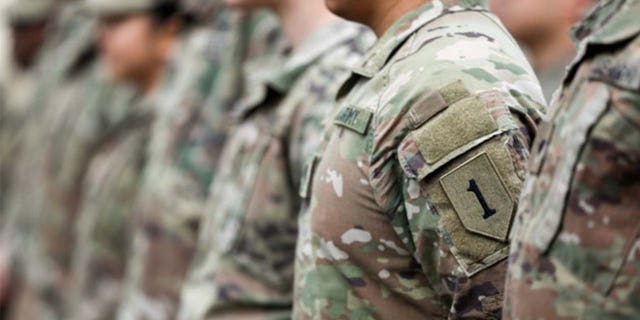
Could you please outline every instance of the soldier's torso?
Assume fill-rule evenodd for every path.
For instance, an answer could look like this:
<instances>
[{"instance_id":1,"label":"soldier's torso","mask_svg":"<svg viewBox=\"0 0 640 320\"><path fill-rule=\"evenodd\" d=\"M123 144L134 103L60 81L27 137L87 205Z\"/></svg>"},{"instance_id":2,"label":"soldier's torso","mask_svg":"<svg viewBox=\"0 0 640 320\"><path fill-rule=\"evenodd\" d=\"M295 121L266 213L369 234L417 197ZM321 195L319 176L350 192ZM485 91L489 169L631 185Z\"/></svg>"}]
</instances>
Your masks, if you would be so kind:
<instances>
[{"instance_id":1,"label":"soldier's torso","mask_svg":"<svg viewBox=\"0 0 640 320\"><path fill-rule=\"evenodd\" d=\"M527 153L505 155L506 150L497 146L512 144L498 134L518 127L506 107L510 98L505 97L501 82L508 79L523 86L518 88L543 100L531 71L520 68L524 60L506 33L495 27L491 17L480 11L467 9L442 15L433 8L420 18L439 17L414 31L391 57L386 55L387 47L371 53L343 89L348 95L344 98L328 132L324 149L308 169L308 185L302 185L301 194L308 199L308 208L301 217L296 269L295 318L360 319L378 319L447 317L451 307L449 275L479 272L506 257L506 241L466 235L481 244L481 249L465 248L463 241L455 243L456 253L449 248L454 239L442 234L460 234L462 228L449 204L441 200L422 201L439 192L438 180L445 173L474 159L482 148L495 159L512 159L521 164ZM432 159L415 159L418 141L414 134L426 128L429 123L435 123L429 129L443 140L433 142ZM518 168L521 177L516 176L510 161L494 160L508 184L501 196L515 197L525 170ZM423 219L421 237L431 239L427 246L416 247L408 220ZM459 119L459 128L454 122L473 99L480 99L486 108L469 110L477 120ZM491 309L490 305L500 302L494 300L492 285L487 284L486 288L477 288L478 294L490 296L478 304L478 309ZM474 126L489 134L450 140L449 134L464 136L467 129ZM491 59L492 46L505 47L492 65L477 64L484 58ZM404 195L401 185L411 174L416 180ZM435 178L436 183L423 189L418 180ZM505 73L495 72L506 65L502 59L514 62ZM509 230L507 217L495 220L507 225L502 230ZM420 102L428 93L434 93L433 100ZM519 142L526 146L528 139L518 136ZM413 168L424 172L410 174ZM457 310L463 314L475 310ZM444 87L451 87L441 93L437 92ZM441 219L434 213L441 210ZM422 265L415 259L422 256ZM515 151L524 147L511 146ZM490 74L500 74L500 80ZM449 218L443 223L445 212ZM432 102L443 101L443 106Z\"/></svg>"},{"instance_id":2,"label":"soldier's torso","mask_svg":"<svg viewBox=\"0 0 640 320\"><path fill-rule=\"evenodd\" d=\"M153 119L152 105L137 104L129 107L128 113L106 136L92 157L83 182L83 195L78 211L75 224L75 241L70 278L72 289L68 295L69 301L69 316L77 319L106 318L114 316L120 297L124 275L127 254L130 247L132 226L134 221L133 205L140 183L140 176L145 164L145 153L149 135L150 126Z\"/></svg>"},{"instance_id":3,"label":"soldier's torso","mask_svg":"<svg viewBox=\"0 0 640 320\"><path fill-rule=\"evenodd\" d=\"M188 35L182 51L175 59L175 73L159 109L159 113L154 125L149 148L149 159L145 172L144 182L136 204L138 215L134 242L127 272L127 290L119 315L123 317L176 317L180 290L195 250L199 226L211 183L216 175L220 157L231 125L230 116L231 107L242 91L241 74L243 63L252 58L246 47L250 41L246 37L255 36L254 42L264 42L262 49L275 52L280 38L275 18L262 12L246 16L232 10L220 10L200 28ZM261 22L261 36L255 35L256 30L248 30ZM254 54L272 54L265 52L254 52Z\"/></svg>"},{"instance_id":4,"label":"soldier's torso","mask_svg":"<svg viewBox=\"0 0 640 320\"><path fill-rule=\"evenodd\" d=\"M230 44L226 30L199 28L186 35L180 49L169 68L167 79L161 94L163 98L159 104L146 152L148 157L138 194L134 206L136 213L134 237L131 252L128 258L126 284L119 315L128 318L161 317L171 318L175 316L179 295L179 291L194 251L198 225L208 190L227 131L208 122L207 113L222 106L205 105L207 95L218 77L221 60L222 48ZM219 115L224 116L222 110Z\"/></svg>"},{"instance_id":5,"label":"soldier's torso","mask_svg":"<svg viewBox=\"0 0 640 320\"><path fill-rule=\"evenodd\" d=\"M340 83L348 73L348 67L364 52L363 43L367 42L357 37L365 34L361 29L341 22L324 28L314 36L313 47L306 47L286 60L285 68L298 65L304 66L292 68L299 76L282 78L279 73L265 85L251 86L253 93L239 107L235 116L238 123L231 133L221 158L219 173L212 187L200 238L191 279L184 291L183 302L196 303L195 296L210 287L214 294L211 300L199 305L208 309L210 316L228 316L232 317L255 316L260 318L287 317L291 303L291 280L293 276L293 258L297 234L297 215L299 207L297 191L304 161L315 149L319 141L324 119L333 111L333 99ZM213 280L200 280L197 287L195 277L206 277ZM277 93L281 85L288 86L284 93ZM336 38L320 37L331 33ZM184 300L189 294L193 301ZM189 312L187 304L184 309Z\"/></svg>"},{"instance_id":6,"label":"soldier's torso","mask_svg":"<svg viewBox=\"0 0 640 320\"><path fill-rule=\"evenodd\" d=\"M580 53L573 65L548 119L541 128L540 134L533 148L530 175L523 193L517 226L515 231L508 285L507 317L515 319L561 318L600 319L614 316L629 317L640 314L636 298L640 292L640 228L640 186L638 182L640 163L640 102L640 41L638 37L640 30L633 20L640 11L640 3L633 1L609 1L601 10L601 16L611 21L596 25L591 36L580 46ZM621 7L629 11L611 16L606 10L618 11Z\"/></svg>"}]
</instances>

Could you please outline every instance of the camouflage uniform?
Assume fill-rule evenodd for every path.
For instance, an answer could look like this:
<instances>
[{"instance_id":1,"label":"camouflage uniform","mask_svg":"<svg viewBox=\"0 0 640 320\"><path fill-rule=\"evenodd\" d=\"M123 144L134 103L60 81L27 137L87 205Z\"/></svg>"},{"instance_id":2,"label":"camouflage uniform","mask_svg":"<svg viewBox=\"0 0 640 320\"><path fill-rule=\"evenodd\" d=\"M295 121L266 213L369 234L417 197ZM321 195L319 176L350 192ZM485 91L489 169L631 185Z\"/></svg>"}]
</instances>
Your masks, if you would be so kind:
<instances>
[{"instance_id":1,"label":"camouflage uniform","mask_svg":"<svg viewBox=\"0 0 640 320\"><path fill-rule=\"evenodd\" d=\"M38 319L59 317L62 307L61 287L65 264L68 265L69 232L63 228L68 227L67 223L56 223L62 208L50 197L55 191L49 187L56 185L49 180L47 168L58 174L59 167L52 166L50 161L55 155L64 156L68 150L70 133L74 128L78 116L94 97L97 70L92 52L93 36L93 21L78 5L70 4L60 15L53 28L54 32L43 49L44 54L38 67L38 87L34 96L35 104L27 111L27 121L20 132L21 148L13 178L12 192L9 201L8 216L3 232L15 255L13 261L15 274L13 278L18 283L14 294L15 302L11 303L12 316L17 319L33 318ZM53 65L50 61L58 61Z\"/></svg>"},{"instance_id":2,"label":"camouflage uniform","mask_svg":"<svg viewBox=\"0 0 640 320\"><path fill-rule=\"evenodd\" d=\"M0 89L6 92L0 111L0 224L4 223L8 209L7 199L10 193L12 172L16 165L16 160L20 151L20 135L17 134L25 123L33 95L37 86L36 77L34 70L25 70L12 74L10 86Z\"/></svg>"},{"instance_id":3,"label":"camouflage uniform","mask_svg":"<svg viewBox=\"0 0 640 320\"><path fill-rule=\"evenodd\" d=\"M222 9L204 26L192 31L185 41L182 52L175 56L173 81L165 91L157 112L149 146L148 162L136 206L136 226L132 251L128 261L126 285L119 314L120 319L175 319L180 290L184 281L195 247L199 222L229 126L229 114L231 103L236 100L242 87L240 73L243 60L253 58L245 54L245 41L270 42L265 48L276 49L278 45L273 34L279 32L275 17L257 13L249 17L227 9ZM260 25L262 37L251 38L258 30L253 30L247 35L243 34L245 24ZM270 54L263 51L260 55Z\"/></svg>"},{"instance_id":4,"label":"camouflage uniform","mask_svg":"<svg viewBox=\"0 0 640 320\"><path fill-rule=\"evenodd\" d=\"M322 152L310 164L300 192L306 200L300 219L300 236L296 258L294 319L374 319L501 318L504 277L509 246L507 236L525 171L524 167L544 99L534 74L521 51L496 18L488 12L484 1L431 1L397 20L358 66L340 91L340 108L327 133Z\"/></svg>"},{"instance_id":5,"label":"camouflage uniform","mask_svg":"<svg viewBox=\"0 0 640 320\"><path fill-rule=\"evenodd\" d=\"M264 70L246 68L251 77L248 87L253 90L237 105L233 115L237 125L230 135L221 158L219 174L213 184L203 220L195 259L183 290L179 319L221 318L248 319L286 319L290 317L292 293L293 261L297 232L296 217L300 206L296 191L306 157L313 153L319 141L324 119L332 112L332 102L340 83L348 73L348 66L355 64L370 42L370 37L362 27L338 20L317 31L280 63L273 62Z\"/></svg>"},{"instance_id":6,"label":"camouflage uniform","mask_svg":"<svg viewBox=\"0 0 640 320\"><path fill-rule=\"evenodd\" d=\"M68 319L114 319L121 296L127 254L130 246L133 221L132 209L145 161L145 153L155 105L155 97L147 96L128 109L105 136L102 142L93 153L83 181L83 196L73 225L75 242L73 249L71 272L69 276L70 288L66 294L69 298L67 315Z\"/></svg>"},{"instance_id":7,"label":"camouflage uniform","mask_svg":"<svg viewBox=\"0 0 640 320\"><path fill-rule=\"evenodd\" d=\"M106 116L108 125L102 133L100 143L94 146L84 177L82 187L83 192L74 224L74 242L71 271L69 275L69 288L66 316L71 319L111 319L116 317L122 297L126 272L127 260L132 242L136 215L134 207L147 161L147 153L151 129L154 122L159 101L165 98L164 93L174 74L167 72L168 65L156 65L162 72L159 86L144 94L140 93L135 102L119 110L107 110L100 108L88 113L87 119L81 123L88 125L89 129L103 124L104 118L94 114ZM165 0L86 0L87 7L99 16L126 15L139 12L146 13ZM176 39L175 49L179 51L180 43Z\"/></svg>"},{"instance_id":8,"label":"camouflage uniform","mask_svg":"<svg viewBox=\"0 0 640 320\"><path fill-rule=\"evenodd\" d=\"M49 143L53 140L49 134L68 127L69 121L66 117L74 117L79 113L77 109L67 112L71 108L68 98L77 87L84 86L88 75L92 73L92 65L86 63L86 57L90 57L92 42L93 22L77 5L69 5L60 15L52 28L53 32L42 50L43 54L39 61L36 72L38 81L33 98L33 102L24 116L25 123L15 134L21 145L11 179L15 183L11 186L14 191L8 197L8 218L3 231L13 235L28 233L25 228L33 222L46 192L42 179L44 175L44 165ZM52 119L63 119L68 122L60 123ZM52 64L47 62L55 59L60 63ZM84 105L85 101L74 105ZM83 92L82 99L88 94Z\"/></svg>"},{"instance_id":9,"label":"camouflage uniform","mask_svg":"<svg viewBox=\"0 0 640 320\"><path fill-rule=\"evenodd\" d=\"M510 319L640 319L640 40L640 0L612 0L603 2L574 30L575 38L580 40L579 53L569 70L560 91L534 145L529 170L530 176L525 184L518 216L515 224L506 291L505 316Z\"/></svg>"},{"instance_id":10,"label":"camouflage uniform","mask_svg":"<svg viewBox=\"0 0 640 320\"><path fill-rule=\"evenodd\" d=\"M9 212L8 201L10 194L11 180L19 155L24 143L24 132L25 125L29 120L31 110L34 103L33 97L38 88L38 62L44 50L39 50L32 65L26 68L21 68L15 61L11 75L11 79L5 83L0 84L4 93L4 104L0 110L1 114L0 121L0 224L5 217L5 213ZM56 9L59 4L57 0L27 0L23 1L14 1L7 9L7 15L12 25L30 25L34 23L45 23L54 18Z\"/></svg>"}]
</instances>

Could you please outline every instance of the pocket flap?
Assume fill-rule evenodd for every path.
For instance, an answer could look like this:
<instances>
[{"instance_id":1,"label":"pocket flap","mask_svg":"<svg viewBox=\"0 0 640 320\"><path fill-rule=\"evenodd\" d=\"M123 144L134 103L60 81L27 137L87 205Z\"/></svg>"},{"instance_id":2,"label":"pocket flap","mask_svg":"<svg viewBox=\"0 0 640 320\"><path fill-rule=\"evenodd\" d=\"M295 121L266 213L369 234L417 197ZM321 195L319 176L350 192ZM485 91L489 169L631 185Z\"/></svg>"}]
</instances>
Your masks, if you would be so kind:
<instances>
[{"instance_id":1,"label":"pocket flap","mask_svg":"<svg viewBox=\"0 0 640 320\"><path fill-rule=\"evenodd\" d=\"M420 127L410 132L400 145L398 152L399 161L405 173L409 177L421 180L453 160L491 139L517 127L510 115L508 107L504 105L504 94L497 92L486 92L479 95L470 96L458 101Z\"/></svg>"}]
</instances>

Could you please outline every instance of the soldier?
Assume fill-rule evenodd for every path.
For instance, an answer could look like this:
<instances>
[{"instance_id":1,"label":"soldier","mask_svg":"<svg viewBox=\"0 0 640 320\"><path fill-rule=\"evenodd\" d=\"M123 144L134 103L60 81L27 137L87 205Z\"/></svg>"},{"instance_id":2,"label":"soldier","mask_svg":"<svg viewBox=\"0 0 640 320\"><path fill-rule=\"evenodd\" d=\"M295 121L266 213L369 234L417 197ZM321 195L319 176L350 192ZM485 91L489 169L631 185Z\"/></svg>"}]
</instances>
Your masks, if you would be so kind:
<instances>
[{"instance_id":1,"label":"soldier","mask_svg":"<svg viewBox=\"0 0 640 320\"><path fill-rule=\"evenodd\" d=\"M69 319L111 319L115 317L121 296L127 255L131 241L131 229L134 219L132 206L137 192L141 173L145 165L147 143L156 105L165 77L167 65L176 49L184 21L176 1L158 0L86 0L86 6L99 18L99 50L107 75L115 81L132 85L138 93L133 103L124 108L107 110L103 106L87 111L77 130L80 133L102 126L98 143L94 145L82 181L82 196L78 203L74 221L75 244L72 248L71 270L68 276L69 290L65 293L67 309L62 317Z\"/></svg>"},{"instance_id":2,"label":"soldier","mask_svg":"<svg viewBox=\"0 0 640 320\"><path fill-rule=\"evenodd\" d=\"M126 285L119 313L119 319L175 319L179 300L179 294L195 248L199 224L210 185L215 176L219 156L226 140L232 103L236 101L242 90L240 73L244 62L273 54L262 50L249 50L247 44L274 51L281 47L278 24L273 16L262 11L249 15L223 7L221 1L211 1L211 6L218 4L211 13L203 16L203 0L197 5L189 8L200 16L200 26L188 32L170 68L175 72L163 93L164 99L159 102L148 148L148 158L141 187L136 200L136 221L133 246L128 260ZM182 3L191 6L193 1L187 0Z\"/></svg>"},{"instance_id":3,"label":"soldier","mask_svg":"<svg viewBox=\"0 0 640 320\"><path fill-rule=\"evenodd\" d=\"M355 64L370 42L370 36L364 27L339 20L328 11L321 0L284 0L267 2L256 0L233 0L226 3L244 10L253 10L262 6L273 10L279 17L286 39L292 46L290 52L273 61L256 61L247 67L248 81L247 94L234 108L232 118L234 125L222 154L218 174L212 185L201 227L199 240L192 266L182 292L179 319L229 318L234 319L290 319L292 299L293 259L297 234L296 218L299 207L297 190L307 156L313 154L318 143L325 118L332 113L333 100L340 82L348 75L349 66Z\"/></svg>"},{"instance_id":4,"label":"soldier","mask_svg":"<svg viewBox=\"0 0 640 320\"><path fill-rule=\"evenodd\" d=\"M0 121L0 224L7 209L5 205L9 194L10 181L12 168L20 148L19 132L23 126L29 110L33 103L33 98L37 85L36 69L40 51L46 39L47 29L53 20L58 3L54 0L41 0L13 1L7 11L11 28L13 41L12 52L12 69L10 81L3 85L4 101L1 111L2 115Z\"/></svg>"},{"instance_id":5,"label":"soldier","mask_svg":"<svg viewBox=\"0 0 640 320\"><path fill-rule=\"evenodd\" d=\"M8 207L6 202L10 193L11 177L20 149L20 135L18 134L25 123L25 118L33 102L33 98L37 85L36 66L40 51L46 39L47 29L54 17L58 2L53 0L35 1L13 1L7 10L12 36L12 66L11 79L5 84L1 84L0 92L0 225L4 224ZM4 295L8 287L9 254L5 243L0 245L0 299L0 303L4 303Z\"/></svg>"},{"instance_id":6,"label":"soldier","mask_svg":"<svg viewBox=\"0 0 640 320\"><path fill-rule=\"evenodd\" d=\"M340 16L367 23L381 39L354 69L351 77L340 90L339 110L326 134L321 153L308 167L307 182L302 183L301 194L306 200L301 218L297 255L294 319L364 319L501 318L504 281L509 244L507 238L525 171L530 143L536 131L535 121L541 116L543 97L537 80L524 55L496 17L487 11L486 1L462 1L384 0L363 2L339 0L327 0L328 7Z\"/></svg>"},{"instance_id":7,"label":"soldier","mask_svg":"<svg viewBox=\"0 0 640 320\"><path fill-rule=\"evenodd\" d=\"M560 84L564 75L565 68L569 63L575 54L575 48L568 34L568 30L581 19L593 4L594 0L521 0L517 1L503 0L491 0L491 9L498 16L520 44L524 45L529 55L530 60L538 76L546 98L549 102L553 94Z\"/></svg>"},{"instance_id":8,"label":"soldier","mask_svg":"<svg viewBox=\"0 0 640 320\"><path fill-rule=\"evenodd\" d=\"M74 3L64 7L51 25L42 53L37 65L37 87L33 94L33 103L25 114L24 123L16 133L20 148L11 175L12 187L7 210L7 218L3 226L3 239L9 246L13 274L11 278L13 282L11 309L11 318L19 319L32 318L40 319L50 317L55 318L60 306L59 301L51 289L58 285L59 270L49 255L44 253L46 249L55 248L52 242L39 240L49 240L49 234L42 236L40 227L49 223L41 218L54 217L57 209L48 198L48 184L46 180L46 164L50 151L64 154L69 131L80 112L88 103L91 90L85 85L93 75L91 46L92 42L92 28L91 19ZM65 248L66 242L55 242Z\"/></svg>"},{"instance_id":9,"label":"soldier","mask_svg":"<svg viewBox=\"0 0 640 320\"><path fill-rule=\"evenodd\" d=\"M637 19L640 13L640 0L614 0L602 2L572 33L579 45L578 55L571 66L534 145L529 169L530 175L525 184L518 215L512 234L513 240L506 288L505 319L640 319L640 133L640 26Z\"/></svg>"}]
</instances>

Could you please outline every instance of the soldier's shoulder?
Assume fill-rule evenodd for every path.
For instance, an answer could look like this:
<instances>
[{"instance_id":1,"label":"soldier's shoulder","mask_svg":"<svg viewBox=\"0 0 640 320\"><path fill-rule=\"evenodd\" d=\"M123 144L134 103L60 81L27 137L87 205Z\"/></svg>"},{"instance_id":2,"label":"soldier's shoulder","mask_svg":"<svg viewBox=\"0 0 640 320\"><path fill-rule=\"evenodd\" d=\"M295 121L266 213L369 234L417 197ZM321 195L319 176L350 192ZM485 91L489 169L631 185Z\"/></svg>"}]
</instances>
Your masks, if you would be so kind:
<instances>
[{"instance_id":1,"label":"soldier's shoulder","mask_svg":"<svg viewBox=\"0 0 640 320\"><path fill-rule=\"evenodd\" d=\"M462 11L445 14L419 28L402 46L396 55L396 60L402 60L414 55L421 56L438 53L443 49L462 44L466 45L465 50L484 50L491 48L506 47L506 55L512 54L517 47L515 42L508 32L501 24L497 18L486 11L470 11ZM458 57L468 52L452 55ZM465 58L473 58L473 55L466 55Z\"/></svg>"},{"instance_id":2,"label":"soldier's shoulder","mask_svg":"<svg viewBox=\"0 0 640 320\"><path fill-rule=\"evenodd\" d=\"M637 92L640 91L640 26L636 35L619 41L610 45L614 47L597 54L590 71L590 78L593 80L598 80L612 85L618 88ZM594 51L598 51L597 47Z\"/></svg>"},{"instance_id":3,"label":"soldier's shoulder","mask_svg":"<svg viewBox=\"0 0 640 320\"><path fill-rule=\"evenodd\" d=\"M392 66L389 70L390 84L395 79L407 78L407 75L421 73L418 85L425 86L423 92L428 92L445 86L461 79L473 92L502 86L500 82L522 85L521 91L531 96L537 101L544 102L538 82L534 72L523 53L511 36L493 15L482 11L470 11L444 16L418 30L399 50L390 62Z\"/></svg>"},{"instance_id":4,"label":"soldier's shoulder","mask_svg":"<svg viewBox=\"0 0 640 320\"><path fill-rule=\"evenodd\" d=\"M593 80L602 81L623 89L634 90L640 90L640 25L636 21L640 11L640 0L615 0L600 3L581 23L572 29L572 34L576 41L580 41L580 51L568 73L567 80L572 80L578 69L585 61L591 60L589 77Z\"/></svg>"}]
</instances>

